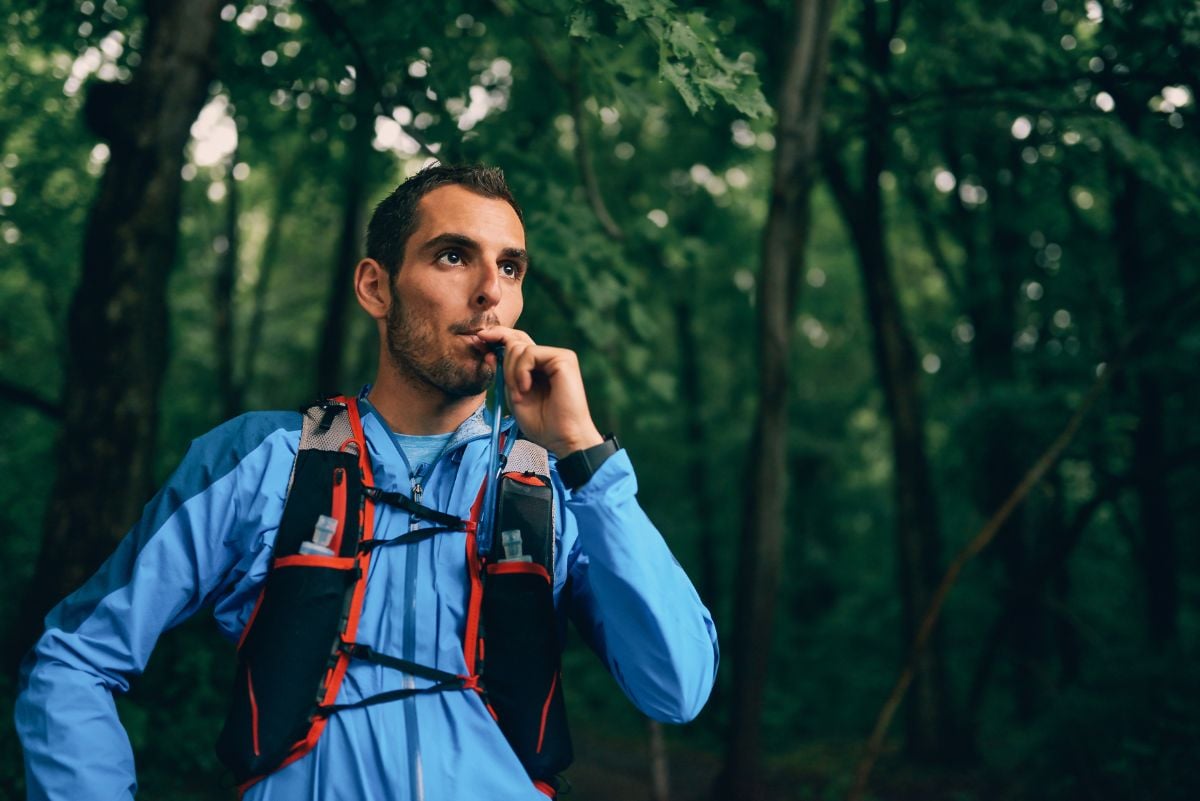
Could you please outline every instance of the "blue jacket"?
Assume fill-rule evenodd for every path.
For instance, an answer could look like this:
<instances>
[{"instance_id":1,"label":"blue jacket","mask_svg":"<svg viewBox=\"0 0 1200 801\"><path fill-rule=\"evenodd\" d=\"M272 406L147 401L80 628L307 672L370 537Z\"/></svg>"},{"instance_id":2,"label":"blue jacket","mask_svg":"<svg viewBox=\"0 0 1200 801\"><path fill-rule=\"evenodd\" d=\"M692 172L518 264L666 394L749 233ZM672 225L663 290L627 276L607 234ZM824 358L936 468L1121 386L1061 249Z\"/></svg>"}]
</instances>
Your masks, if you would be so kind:
<instances>
[{"instance_id":1,"label":"blue jacket","mask_svg":"<svg viewBox=\"0 0 1200 801\"><path fill-rule=\"evenodd\" d=\"M160 634L211 603L221 632L235 643L247 622L267 571L300 433L299 413L244 414L194 441L178 469L146 507L142 517L94 577L46 616L46 631L24 663L14 718L24 749L29 799L129 799L137 790L132 750L117 715L112 693L128 691L130 676L141 673ZM635 499L636 480L627 454L622 450L606 461L586 485L567 492L552 467L557 513L558 562L553 588L560 617L567 613L639 710L664 722L685 722L700 712L714 682L719 652L713 623L688 579ZM542 801L476 692L445 692L333 714L314 751L249 788L249 801L324 799L441 801L460 798ZM463 533L446 533L415 545L379 549L373 559L357 640L389 653L455 673L466 672L462 647L467 593ZM489 423L482 408L459 428L424 483L423 504L465 518L486 471ZM410 467L381 418L364 410L363 427L378 487L410 493ZM353 661L337 699L342 704L422 681L371 663ZM375 537L391 539L409 530L409 514L381 504L376 508Z\"/></svg>"}]
</instances>

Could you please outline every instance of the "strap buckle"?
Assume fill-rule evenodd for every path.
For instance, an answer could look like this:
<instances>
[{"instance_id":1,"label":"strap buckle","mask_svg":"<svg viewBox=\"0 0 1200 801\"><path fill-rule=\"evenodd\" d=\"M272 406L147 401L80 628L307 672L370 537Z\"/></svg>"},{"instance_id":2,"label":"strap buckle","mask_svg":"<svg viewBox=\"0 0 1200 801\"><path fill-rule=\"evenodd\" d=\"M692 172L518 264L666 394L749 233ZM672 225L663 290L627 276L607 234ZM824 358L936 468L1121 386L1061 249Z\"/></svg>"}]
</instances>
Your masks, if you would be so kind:
<instances>
[{"instance_id":1,"label":"strap buckle","mask_svg":"<svg viewBox=\"0 0 1200 801\"><path fill-rule=\"evenodd\" d=\"M433 523L458 531L466 530L467 522L453 515L430 508L399 492L387 491L377 487L363 484L362 492L373 502L391 505L408 512L414 517L427 520Z\"/></svg>"}]
</instances>

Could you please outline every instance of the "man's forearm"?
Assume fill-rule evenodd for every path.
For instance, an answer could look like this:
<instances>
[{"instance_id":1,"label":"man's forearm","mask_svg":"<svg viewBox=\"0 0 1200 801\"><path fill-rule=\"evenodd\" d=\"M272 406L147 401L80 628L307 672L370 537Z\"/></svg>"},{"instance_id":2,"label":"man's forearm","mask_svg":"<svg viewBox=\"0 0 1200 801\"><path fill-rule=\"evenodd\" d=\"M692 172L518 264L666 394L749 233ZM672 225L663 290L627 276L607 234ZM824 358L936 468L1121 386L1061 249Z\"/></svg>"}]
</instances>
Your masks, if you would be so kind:
<instances>
[{"instance_id":1,"label":"man's forearm","mask_svg":"<svg viewBox=\"0 0 1200 801\"><path fill-rule=\"evenodd\" d=\"M24 751L28 800L33 801L79 801L84 798L133 799L136 788L133 754L128 737L119 720L112 691L98 676L60 662L43 659L34 664L16 703L14 716L16 729ZM48 632L42 639L53 638L56 632Z\"/></svg>"},{"instance_id":2,"label":"man's forearm","mask_svg":"<svg viewBox=\"0 0 1200 801\"><path fill-rule=\"evenodd\" d=\"M590 482L575 492L567 505L578 531L579 545L584 556L573 573L576 616L590 622L610 668L628 696L647 715L668 722L686 722L697 715L707 699L715 679L718 655L715 627L692 584L636 500L636 481L627 455L622 451L607 460Z\"/></svg>"}]
</instances>

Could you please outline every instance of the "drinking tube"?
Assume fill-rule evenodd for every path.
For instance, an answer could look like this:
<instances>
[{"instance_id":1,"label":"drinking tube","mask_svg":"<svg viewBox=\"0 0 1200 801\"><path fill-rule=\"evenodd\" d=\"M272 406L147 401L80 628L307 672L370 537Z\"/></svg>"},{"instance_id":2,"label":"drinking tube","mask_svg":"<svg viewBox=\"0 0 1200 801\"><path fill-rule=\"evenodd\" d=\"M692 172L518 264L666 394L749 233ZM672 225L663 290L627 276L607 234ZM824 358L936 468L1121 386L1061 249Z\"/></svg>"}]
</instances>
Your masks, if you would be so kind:
<instances>
[{"instance_id":1,"label":"drinking tube","mask_svg":"<svg viewBox=\"0 0 1200 801\"><path fill-rule=\"evenodd\" d=\"M495 499L500 466L500 432L502 416L502 404L504 396L504 368L503 364L504 346L498 346L493 351L496 356L496 363L491 436L490 440L488 469L481 521L485 524L481 545L482 552L487 553L491 547L496 523Z\"/></svg>"}]
</instances>

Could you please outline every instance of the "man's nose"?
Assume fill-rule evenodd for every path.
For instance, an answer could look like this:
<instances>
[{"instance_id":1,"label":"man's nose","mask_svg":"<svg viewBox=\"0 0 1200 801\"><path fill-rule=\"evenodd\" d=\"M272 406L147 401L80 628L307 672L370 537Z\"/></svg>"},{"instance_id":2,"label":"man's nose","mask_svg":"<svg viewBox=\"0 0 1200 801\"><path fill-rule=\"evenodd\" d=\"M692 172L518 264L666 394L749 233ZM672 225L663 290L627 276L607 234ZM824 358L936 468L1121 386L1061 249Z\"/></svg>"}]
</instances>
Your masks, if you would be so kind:
<instances>
[{"instance_id":1,"label":"man's nose","mask_svg":"<svg viewBox=\"0 0 1200 801\"><path fill-rule=\"evenodd\" d=\"M490 309L499 304L502 296L502 287L498 268L491 262L484 260L479 281L474 289L472 301L472 306L479 309Z\"/></svg>"}]
</instances>

